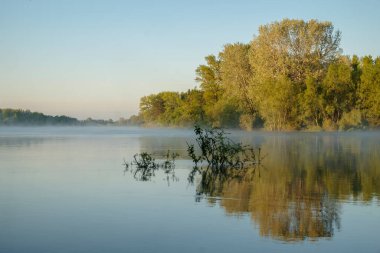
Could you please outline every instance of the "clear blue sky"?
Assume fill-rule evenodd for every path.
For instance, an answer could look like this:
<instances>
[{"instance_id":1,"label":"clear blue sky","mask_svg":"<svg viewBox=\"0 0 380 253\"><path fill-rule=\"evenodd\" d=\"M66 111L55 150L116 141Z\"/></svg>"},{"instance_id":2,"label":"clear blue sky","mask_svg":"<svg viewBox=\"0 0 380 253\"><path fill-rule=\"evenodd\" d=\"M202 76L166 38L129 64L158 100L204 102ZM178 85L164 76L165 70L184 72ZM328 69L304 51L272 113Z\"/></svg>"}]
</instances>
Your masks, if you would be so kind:
<instances>
[{"instance_id":1,"label":"clear blue sky","mask_svg":"<svg viewBox=\"0 0 380 253\"><path fill-rule=\"evenodd\" d=\"M29 109L55 115L64 114L81 118L112 118L127 117L138 111L139 97L165 90L184 91L197 85L194 80L196 67L204 62L204 57L209 54L217 54L226 43L239 42L249 42L257 32L260 25L287 18L328 20L333 22L334 26L342 32L342 47L344 54L351 54L380 56L380 1L374 0L350 1L295 0L281 1L220 1L114 1L108 0L98 1L62 0L58 1L16 0L0 0L0 109L5 107Z\"/></svg>"}]
</instances>

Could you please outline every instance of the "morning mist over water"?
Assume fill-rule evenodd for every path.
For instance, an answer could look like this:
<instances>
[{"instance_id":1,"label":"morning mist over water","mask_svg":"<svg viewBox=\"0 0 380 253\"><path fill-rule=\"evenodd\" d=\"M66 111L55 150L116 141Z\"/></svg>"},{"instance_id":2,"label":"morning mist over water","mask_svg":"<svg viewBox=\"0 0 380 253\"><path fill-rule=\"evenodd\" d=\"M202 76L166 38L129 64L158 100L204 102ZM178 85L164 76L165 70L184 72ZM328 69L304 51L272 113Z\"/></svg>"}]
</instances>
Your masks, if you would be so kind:
<instances>
[{"instance_id":1,"label":"morning mist over water","mask_svg":"<svg viewBox=\"0 0 380 253\"><path fill-rule=\"evenodd\" d=\"M1 128L0 137L1 191L1 252L25 252L78 251L105 252L138 251L193 252L197 250L226 252L251 250L268 251L277 250L280 246L282 252L294 252L295 248L308 252L327 250L355 252L363 246L358 241L375 250L379 215L379 198L380 190L378 182L380 163L379 147L380 137L377 132L343 133L251 133L236 131L230 133L236 141L241 140L255 147L261 147L266 156L260 169L254 173L249 172L240 179L232 178L222 181L217 181L207 188L203 188L196 182L190 185L186 178L192 167L192 161L185 155L186 143L195 141L191 130L96 127L44 127L40 128ZM145 152L163 154L169 149L179 153L176 163L176 176L178 180L167 182L165 176L159 173L150 181L144 182L135 180L130 173L125 173L122 164L124 159L129 161L135 153ZM195 233L200 237L196 242L189 240L189 236ZM151 243L142 244L146 239Z\"/></svg>"}]
</instances>

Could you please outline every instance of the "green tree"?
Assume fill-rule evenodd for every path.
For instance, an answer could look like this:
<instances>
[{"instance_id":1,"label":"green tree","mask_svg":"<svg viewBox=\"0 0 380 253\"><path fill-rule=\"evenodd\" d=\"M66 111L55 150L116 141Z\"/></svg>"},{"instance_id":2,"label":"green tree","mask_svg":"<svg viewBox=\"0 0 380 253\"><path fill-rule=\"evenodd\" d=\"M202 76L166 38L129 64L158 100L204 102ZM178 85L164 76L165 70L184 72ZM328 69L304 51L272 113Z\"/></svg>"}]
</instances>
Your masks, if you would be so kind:
<instances>
[{"instance_id":1,"label":"green tree","mask_svg":"<svg viewBox=\"0 0 380 253\"><path fill-rule=\"evenodd\" d=\"M155 122L159 119L160 115L164 113L165 109L164 102L162 98L159 94L153 94L151 95L142 97L140 100L140 112L146 122Z\"/></svg>"},{"instance_id":2,"label":"green tree","mask_svg":"<svg viewBox=\"0 0 380 253\"><path fill-rule=\"evenodd\" d=\"M307 87L306 79L310 78L314 80L318 83L322 80L330 63L334 62L340 54L339 44L340 40L340 32L334 32L334 26L329 22L320 22L313 20L306 22L302 20L292 20L286 19L280 22L275 22L268 25L261 26L259 29L259 35L250 43L249 58L253 74L250 95L254 102L258 104L260 114L268 121L268 112L270 111L271 118L275 115L281 118L286 114L287 127L297 128L303 126L302 122L312 116L318 118L317 111L310 112L310 104L309 109L303 110L300 105L304 103L306 97L310 97L313 87ZM282 108L279 102L274 102L279 96L281 101L292 101L292 108L287 107ZM265 122L268 127L277 129L280 125L284 126L286 125L276 123L274 128L273 122ZM280 84L286 84L284 90L277 87ZM283 122L277 118L276 122ZM276 107L279 111L275 112ZM265 105L274 105L268 107Z\"/></svg>"},{"instance_id":3,"label":"green tree","mask_svg":"<svg viewBox=\"0 0 380 253\"><path fill-rule=\"evenodd\" d=\"M362 72L360 64L360 60L359 60L358 56L354 55L353 56L351 60L351 66L352 70L351 77L353 83L355 87L356 90L359 84L360 80L360 79Z\"/></svg>"},{"instance_id":4,"label":"green tree","mask_svg":"<svg viewBox=\"0 0 380 253\"><path fill-rule=\"evenodd\" d=\"M180 109L182 105L182 101L179 93L177 92L162 92L160 93L159 93L161 98L162 98L164 105L164 111L161 116L159 120L161 124L166 125L176 125L180 124L181 118L181 113Z\"/></svg>"},{"instance_id":5,"label":"green tree","mask_svg":"<svg viewBox=\"0 0 380 253\"><path fill-rule=\"evenodd\" d=\"M330 63L336 60L340 52L339 46L341 35L339 31L334 32L334 28L331 22L320 22L316 20L306 21L285 19L280 22L276 22L259 27L259 35L251 42L250 59L251 65L256 76L261 79L272 78L283 76L298 84L303 84L307 76L310 76L317 80L321 80L324 75L326 69Z\"/></svg>"},{"instance_id":6,"label":"green tree","mask_svg":"<svg viewBox=\"0 0 380 253\"><path fill-rule=\"evenodd\" d=\"M30 110L12 109L6 108L8 109L0 109L0 125L77 125L80 123L77 119L65 116L51 116L36 112L31 112Z\"/></svg>"},{"instance_id":7,"label":"green tree","mask_svg":"<svg viewBox=\"0 0 380 253\"><path fill-rule=\"evenodd\" d=\"M244 112L254 115L256 114L256 109L252 98L248 96L249 86L250 88L250 82L252 78L252 70L249 62L248 53L250 46L246 44L238 43L233 44L228 44L224 46L224 50L220 53L221 65L221 71L222 83L225 90L228 95L240 101L239 108Z\"/></svg>"},{"instance_id":8,"label":"green tree","mask_svg":"<svg viewBox=\"0 0 380 253\"><path fill-rule=\"evenodd\" d=\"M285 77L267 79L263 82L258 85L255 89L255 98L259 106L259 110L262 117L264 118L266 127L271 130L275 130L292 129L296 127L292 124L295 120L296 114L295 108L296 102L296 98L293 86L290 80Z\"/></svg>"},{"instance_id":9,"label":"green tree","mask_svg":"<svg viewBox=\"0 0 380 253\"><path fill-rule=\"evenodd\" d=\"M205 122L205 112L203 106L205 102L204 99L204 95L202 91L195 89L191 89L186 92L181 94L182 100L183 98L183 103L181 109L181 119L182 125L192 125L195 123L204 124Z\"/></svg>"},{"instance_id":10,"label":"green tree","mask_svg":"<svg viewBox=\"0 0 380 253\"><path fill-rule=\"evenodd\" d=\"M325 78L322 83L323 94L324 104L324 110L325 118L329 119L333 124L337 124L341 118L344 112L348 112L354 108L355 101L354 90L355 92L354 85L351 78L351 67L347 61L343 59L335 63L330 64Z\"/></svg>"},{"instance_id":11,"label":"green tree","mask_svg":"<svg viewBox=\"0 0 380 253\"><path fill-rule=\"evenodd\" d=\"M258 35L248 44L240 43L226 44L219 54L205 57L206 63L198 66L196 70L196 81L200 83L200 90L194 89L183 93L171 92L163 92L143 97L140 104L140 118L147 123L154 123L164 125L188 125L196 122L218 127L239 127L250 130L253 126L263 125L272 130L313 128L344 129L360 127L366 122L373 126L380 126L380 60L367 57L360 59L355 54L351 58L341 56L340 42L341 33L335 30L331 22L322 22L315 20L306 21L302 20L285 19L281 21L261 26ZM7 117L3 112L0 120L8 122L14 121L17 116Z\"/></svg>"},{"instance_id":12,"label":"green tree","mask_svg":"<svg viewBox=\"0 0 380 253\"><path fill-rule=\"evenodd\" d=\"M315 126L319 127L322 125L323 115L323 99L321 96L321 84L311 77L307 77L306 82L306 88L302 95L300 99L300 103L302 115L302 119L307 126Z\"/></svg>"},{"instance_id":13,"label":"green tree","mask_svg":"<svg viewBox=\"0 0 380 253\"><path fill-rule=\"evenodd\" d=\"M203 106L205 114L205 117L210 124L214 126L218 116L216 113L215 106L219 101L224 93L221 83L220 60L213 55L208 55L210 56L205 57L206 65L200 65L196 70L196 81L200 83L200 87L203 93L204 104Z\"/></svg>"},{"instance_id":14,"label":"green tree","mask_svg":"<svg viewBox=\"0 0 380 253\"><path fill-rule=\"evenodd\" d=\"M359 94L359 104L360 108L364 115L371 125L379 126L380 122L380 57L376 57L375 61L369 56L363 58L362 63L362 74L360 79Z\"/></svg>"}]
</instances>

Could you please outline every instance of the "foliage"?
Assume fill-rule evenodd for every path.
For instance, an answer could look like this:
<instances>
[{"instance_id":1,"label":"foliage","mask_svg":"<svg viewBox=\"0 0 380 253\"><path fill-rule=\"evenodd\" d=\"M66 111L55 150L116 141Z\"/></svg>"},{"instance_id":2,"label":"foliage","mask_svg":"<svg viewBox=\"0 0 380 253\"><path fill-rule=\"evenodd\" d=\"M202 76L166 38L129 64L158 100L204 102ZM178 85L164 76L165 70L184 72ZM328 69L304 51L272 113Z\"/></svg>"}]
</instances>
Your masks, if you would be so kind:
<instances>
[{"instance_id":1,"label":"foliage","mask_svg":"<svg viewBox=\"0 0 380 253\"><path fill-rule=\"evenodd\" d=\"M246 114L241 114L239 120L239 124L240 128L245 130L250 131L253 129L254 121L254 117L252 115Z\"/></svg>"},{"instance_id":2,"label":"foliage","mask_svg":"<svg viewBox=\"0 0 380 253\"><path fill-rule=\"evenodd\" d=\"M121 118L116 122L116 125L120 125L121 126L125 125L138 126L143 124L144 122L142 117L140 116L142 115L132 115L129 119Z\"/></svg>"},{"instance_id":3,"label":"foliage","mask_svg":"<svg viewBox=\"0 0 380 253\"><path fill-rule=\"evenodd\" d=\"M339 54L340 32L334 32L334 26L329 22L320 22L316 20L305 21L299 20L284 19L284 20L259 27L259 35L251 42L250 61L253 70L259 79L275 78L279 76L285 76L298 85L302 85L307 75L312 74L317 80L321 77L327 65L334 61Z\"/></svg>"},{"instance_id":4,"label":"foliage","mask_svg":"<svg viewBox=\"0 0 380 253\"><path fill-rule=\"evenodd\" d=\"M362 61L362 74L360 80L358 92L359 101L359 105L364 117L368 120L370 124L380 126L380 56L374 60L370 57L365 57Z\"/></svg>"},{"instance_id":5,"label":"foliage","mask_svg":"<svg viewBox=\"0 0 380 253\"><path fill-rule=\"evenodd\" d=\"M344 112L342 116L342 117L338 123L340 131L341 130L347 130L352 129L359 128L363 125L361 113L359 110L355 109L348 112Z\"/></svg>"},{"instance_id":6,"label":"foliage","mask_svg":"<svg viewBox=\"0 0 380 253\"><path fill-rule=\"evenodd\" d=\"M223 88L221 84L221 66L220 68L221 61L213 55L208 55L210 56L205 57L206 65L200 65L196 70L196 81L200 83L203 99L203 106L205 116L208 118L208 123L213 125L217 120L217 114L215 114L216 107L219 102L219 105L224 92Z\"/></svg>"},{"instance_id":7,"label":"foliage","mask_svg":"<svg viewBox=\"0 0 380 253\"><path fill-rule=\"evenodd\" d=\"M186 92L163 92L141 98L140 115L146 125L189 126L197 123L213 127L233 128L238 127L248 130L263 126L269 130L310 129L322 129L327 130L346 129L347 117L360 114L361 122L366 122L369 127L380 127L380 58L373 59L370 55L362 58L355 55L351 57L342 56L340 47L341 33L335 30L332 23L313 20L306 21L302 20L286 19L261 26L258 35L248 43L226 44L218 55L210 55L205 58L206 63L199 65L196 71L196 80L200 85L199 89L195 88ZM364 123L355 125L361 127Z\"/></svg>"},{"instance_id":8,"label":"foliage","mask_svg":"<svg viewBox=\"0 0 380 253\"><path fill-rule=\"evenodd\" d=\"M227 96L234 99L238 100L240 102L237 105L240 111L241 111L252 116L256 116L257 109L253 100L249 95L249 91L250 83L252 76L252 70L249 61L248 53L250 48L250 45L239 43L229 44L225 45L223 51L219 55L220 59L221 77L222 78L221 82Z\"/></svg>"},{"instance_id":9,"label":"foliage","mask_svg":"<svg viewBox=\"0 0 380 253\"><path fill-rule=\"evenodd\" d=\"M347 112L353 109L355 102L355 96L353 83L351 78L351 74L352 70L348 63L342 62L333 63L329 65L327 73L322 83L323 94L324 108L324 112L325 116L331 120L332 122L337 123L341 118L344 112Z\"/></svg>"},{"instance_id":10,"label":"foliage","mask_svg":"<svg viewBox=\"0 0 380 253\"><path fill-rule=\"evenodd\" d=\"M197 145L191 144L187 144L187 153L194 163L193 169L189 175L189 181L192 182L196 174L200 173L204 176L209 177L208 173L225 177L229 177L240 174L233 171L245 170L248 168L254 168L256 165L260 165L263 158L260 147L257 152L250 146L246 146L241 143L237 143L228 138L227 134L224 130L219 128L203 129L199 125L195 125L194 130L196 137L195 141ZM156 172L160 169L168 176L175 177L175 160L178 154L168 151L163 162L157 162L153 155L146 152L135 154L131 163L124 162L125 171L130 171L136 180L147 181L154 177Z\"/></svg>"},{"instance_id":11,"label":"foliage","mask_svg":"<svg viewBox=\"0 0 380 253\"><path fill-rule=\"evenodd\" d=\"M43 126L47 125L58 126L106 126L139 125L143 123L141 116L134 115L128 119L121 118L115 122L111 119L106 120L100 119L96 119L88 118L84 120L78 120L78 119L62 115L63 116L52 116L37 112L31 112L30 110L12 109L7 108L2 110L0 107L0 126Z\"/></svg>"},{"instance_id":12,"label":"foliage","mask_svg":"<svg viewBox=\"0 0 380 253\"><path fill-rule=\"evenodd\" d=\"M228 138L224 130L219 128L203 129L200 126L196 125L194 131L196 135L196 139L195 139L197 146L193 144L188 144L188 154L194 163L193 169L189 176L189 180L193 181L195 175L199 173L204 176L210 173L216 175L221 174L228 175L231 170L238 169L244 169L261 163L262 158L260 155L260 149L258 149L258 154L256 154L253 148L249 146L245 146L241 143L237 143Z\"/></svg>"},{"instance_id":13,"label":"foliage","mask_svg":"<svg viewBox=\"0 0 380 253\"><path fill-rule=\"evenodd\" d=\"M77 119L65 116L51 116L36 112L32 112L28 110L14 109L0 109L0 125L78 125L81 123Z\"/></svg>"},{"instance_id":14,"label":"foliage","mask_svg":"<svg viewBox=\"0 0 380 253\"><path fill-rule=\"evenodd\" d=\"M321 85L318 81L308 75L305 81L306 87L303 93L303 97L302 95L299 100L301 113L300 119L303 123L305 125L310 129L311 127L318 128L322 125L323 119L323 103L324 101L321 93L322 89Z\"/></svg>"},{"instance_id":15,"label":"foliage","mask_svg":"<svg viewBox=\"0 0 380 253\"><path fill-rule=\"evenodd\" d=\"M261 83L254 86L255 95L260 113L265 122L266 127L271 130L279 130L292 128L296 128L293 123L297 121L295 120L297 113L296 92L290 80L285 77L274 79L268 79ZM273 92L274 89L277 92Z\"/></svg>"},{"instance_id":16,"label":"foliage","mask_svg":"<svg viewBox=\"0 0 380 253\"><path fill-rule=\"evenodd\" d=\"M140 111L139 118L148 125L171 126L188 126L194 123L192 121L203 122L205 112L203 106L204 103L203 92L196 89L192 89L181 93L175 92L162 92L143 97L140 102Z\"/></svg>"}]
</instances>

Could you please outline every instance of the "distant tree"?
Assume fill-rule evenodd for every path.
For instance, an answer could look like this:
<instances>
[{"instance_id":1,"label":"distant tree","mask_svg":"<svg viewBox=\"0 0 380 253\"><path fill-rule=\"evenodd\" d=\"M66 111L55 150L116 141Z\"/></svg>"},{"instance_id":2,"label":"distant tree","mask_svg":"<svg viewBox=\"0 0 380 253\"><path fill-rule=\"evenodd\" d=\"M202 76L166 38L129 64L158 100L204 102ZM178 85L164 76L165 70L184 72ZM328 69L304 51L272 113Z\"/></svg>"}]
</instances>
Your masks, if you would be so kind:
<instances>
[{"instance_id":1,"label":"distant tree","mask_svg":"<svg viewBox=\"0 0 380 253\"><path fill-rule=\"evenodd\" d=\"M77 125L80 123L77 119L65 116L51 116L36 112L31 112L30 110L12 109L7 108L5 109L0 109L0 125Z\"/></svg>"},{"instance_id":2,"label":"distant tree","mask_svg":"<svg viewBox=\"0 0 380 253\"><path fill-rule=\"evenodd\" d=\"M138 126L143 124L144 122L144 120L142 116L140 115L133 115L128 119L127 119L125 124L129 125Z\"/></svg>"}]
</instances>

